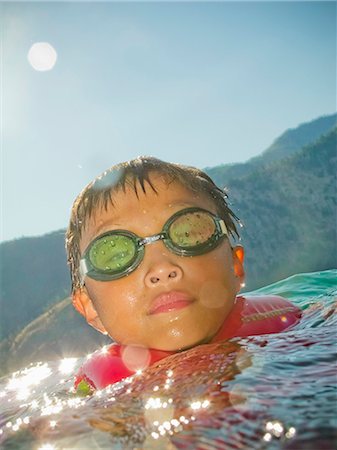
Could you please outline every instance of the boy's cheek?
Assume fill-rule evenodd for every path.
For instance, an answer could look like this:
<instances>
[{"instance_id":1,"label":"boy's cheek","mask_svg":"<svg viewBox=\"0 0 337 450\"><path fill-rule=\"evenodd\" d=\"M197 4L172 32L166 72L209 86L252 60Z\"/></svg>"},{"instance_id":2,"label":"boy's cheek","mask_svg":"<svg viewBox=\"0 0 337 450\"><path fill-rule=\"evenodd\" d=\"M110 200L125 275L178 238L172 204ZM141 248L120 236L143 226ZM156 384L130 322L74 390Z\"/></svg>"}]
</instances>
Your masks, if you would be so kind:
<instances>
[{"instance_id":1,"label":"boy's cheek","mask_svg":"<svg viewBox=\"0 0 337 450\"><path fill-rule=\"evenodd\" d=\"M93 301L99 317L111 337L115 340L120 341L124 337L132 339L135 334L138 334L138 330L142 327L143 315L142 301L134 292L124 293L124 295L119 295L115 289L111 290L105 287L101 288L93 294Z\"/></svg>"}]
</instances>

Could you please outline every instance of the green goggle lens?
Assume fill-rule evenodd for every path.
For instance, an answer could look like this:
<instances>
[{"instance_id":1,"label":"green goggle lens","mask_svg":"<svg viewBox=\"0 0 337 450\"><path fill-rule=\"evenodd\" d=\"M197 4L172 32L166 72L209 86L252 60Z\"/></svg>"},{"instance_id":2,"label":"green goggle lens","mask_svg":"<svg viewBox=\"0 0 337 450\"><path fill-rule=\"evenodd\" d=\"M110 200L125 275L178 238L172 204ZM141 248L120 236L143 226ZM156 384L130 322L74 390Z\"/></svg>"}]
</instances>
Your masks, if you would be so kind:
<instances>
[{"instance_id":1,"label":"green goggle lens","mask_svg":"<svg viewBox=\"0 0 337 450\"><path fill-rule=\"evenodd\" d=\"M172 242L174 244L178 247L185 248L192 248L206 243L214 234L216 230L215 224L213 218L207 213L198 211L185 214L176 218L169 227L168 235Z\"/></svg>"},{"instance_id":2,"label":"green goggle lens","mask_svg":"<svg viewBox=\"0 0 337 450\"><path fill-rule=\"evenodd\" d=\"M135 270L142 260L144 252L144 246L161 239L167 248L174 253L181 256L196 256L210 251L216 247L227 233L224 221L208 211L195 207L181 210L168 219L163 228L161 233L150 237L142 238L131 232L124 230L114 230L106 232L92 241L81 260L80 270L83 280L86 275L96 280L103 281L109 281L123 277Z\"/></svg>"},{"instance_id":3,"label":"green goggle lens","mask_svg":"<svg viewBox=\"0 0 337 450\"><path fill-rule=\"evenodd\" d=\"M95 241L95 245L92 246L89 251L88 256L91 263L94 268L104 272L119 271L127 267L135 258L137 249L133 237L122 235L107 235L100 238Z\"/></svg>"}]
</instances>

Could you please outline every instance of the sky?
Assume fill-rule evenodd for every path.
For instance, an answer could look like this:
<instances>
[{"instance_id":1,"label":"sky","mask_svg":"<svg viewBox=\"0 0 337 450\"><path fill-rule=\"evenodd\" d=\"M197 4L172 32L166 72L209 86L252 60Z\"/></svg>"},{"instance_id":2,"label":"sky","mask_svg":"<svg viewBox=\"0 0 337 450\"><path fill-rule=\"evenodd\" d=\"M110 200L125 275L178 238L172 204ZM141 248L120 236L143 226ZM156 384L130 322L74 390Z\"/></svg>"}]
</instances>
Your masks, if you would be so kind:
<instances>
[{"instance_id":1,"label":"sky","mask_svg":"<svg viewBox=\"0 0 337 450\"><path fill-rule=\"evenodd\" d=\"M0 2L1 45L0 49L1 137L1 184L0 239L4 241L25 236L41 235L67 226L72 202L85 185L111 165L142 155L151 155L166 160L203 168L244 161L262 152L285 130L336 111L336 3L319 1L283 2L191 2L12 2ZM32 56L28 59L30 48L38 42L48 42L58 59L50 70L36 70Z\"/></svg>"}]
</instances>

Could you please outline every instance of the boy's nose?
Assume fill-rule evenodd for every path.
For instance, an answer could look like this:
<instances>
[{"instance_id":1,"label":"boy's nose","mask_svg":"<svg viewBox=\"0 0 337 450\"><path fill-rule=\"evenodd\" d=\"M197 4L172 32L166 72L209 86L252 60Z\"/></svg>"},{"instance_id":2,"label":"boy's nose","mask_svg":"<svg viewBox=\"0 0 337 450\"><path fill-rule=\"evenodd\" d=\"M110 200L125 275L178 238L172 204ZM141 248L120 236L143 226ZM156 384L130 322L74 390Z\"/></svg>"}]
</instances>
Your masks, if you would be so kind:
<instances>
[{"instance_id":1,"label":"boy's nose","mask_svg":"<svg viewBox=\"0 0 337 450\"><path fill-rule=\"evenodd\" d=\"M176 264L170 256L163 253L158 254L150 256L155 256L149 262L148 270L145 276L145 283L148 287L152 287L157 286L161 284L166 284L174 282L178 282L183 277L183 272L179 265Z\"/></svg>"}]
</instances>

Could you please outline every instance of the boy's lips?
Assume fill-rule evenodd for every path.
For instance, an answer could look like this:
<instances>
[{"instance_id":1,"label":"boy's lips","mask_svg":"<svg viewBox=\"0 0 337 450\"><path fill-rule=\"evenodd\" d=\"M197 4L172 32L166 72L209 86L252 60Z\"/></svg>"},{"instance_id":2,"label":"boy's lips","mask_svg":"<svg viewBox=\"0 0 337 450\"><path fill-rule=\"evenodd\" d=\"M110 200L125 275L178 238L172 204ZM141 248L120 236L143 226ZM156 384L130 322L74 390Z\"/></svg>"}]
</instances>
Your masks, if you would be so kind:
<instances>
[{"instance_id":1,"label":"boy's lips","mask_svg":"<svg viewBox=\"0 0 337 450\"><path fill-rule=\"evenodd\" d=\"M178 291L173 291L167 292L161 294L154 298L150 306L148 313L150 315L168 312L184 308L188 306L194 302L193 298L186 294Z\"/></svg>"}]
</instances>

